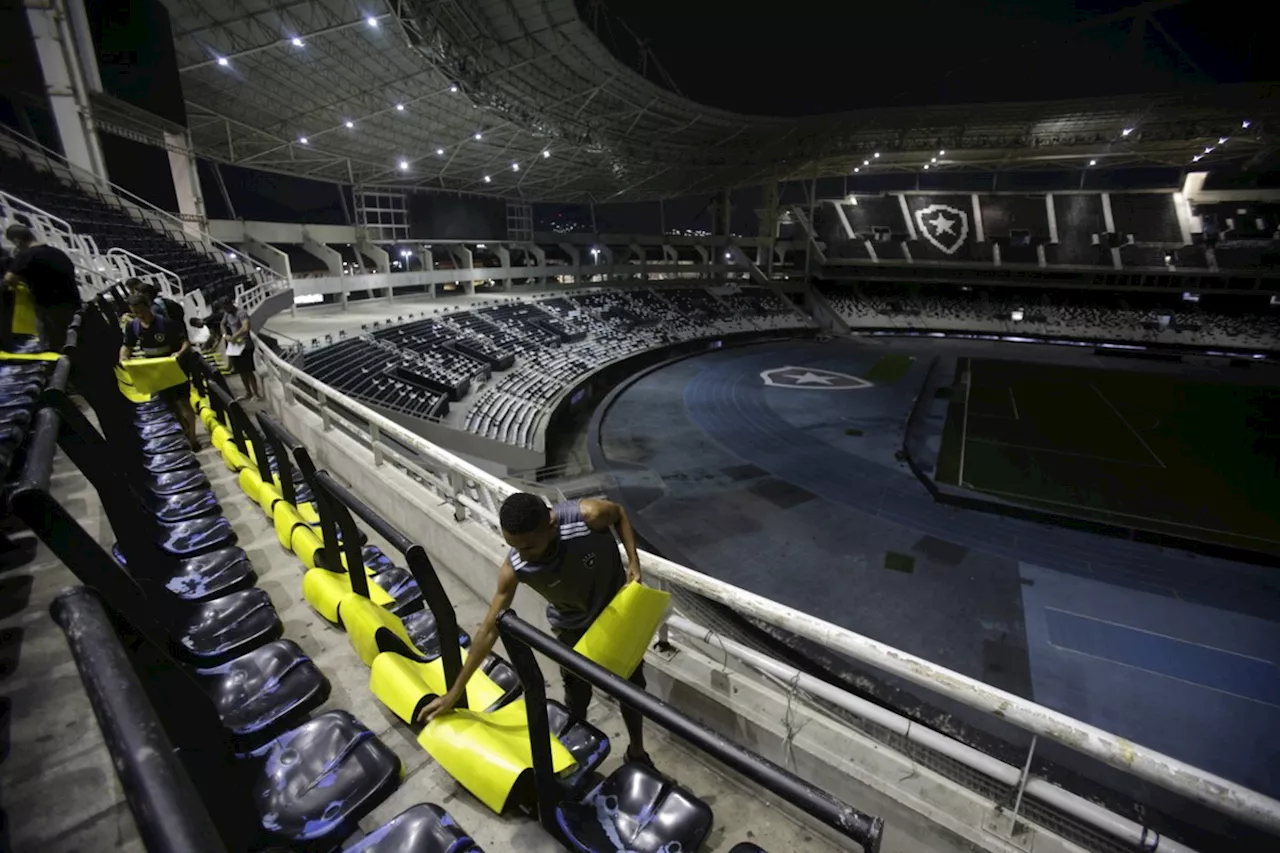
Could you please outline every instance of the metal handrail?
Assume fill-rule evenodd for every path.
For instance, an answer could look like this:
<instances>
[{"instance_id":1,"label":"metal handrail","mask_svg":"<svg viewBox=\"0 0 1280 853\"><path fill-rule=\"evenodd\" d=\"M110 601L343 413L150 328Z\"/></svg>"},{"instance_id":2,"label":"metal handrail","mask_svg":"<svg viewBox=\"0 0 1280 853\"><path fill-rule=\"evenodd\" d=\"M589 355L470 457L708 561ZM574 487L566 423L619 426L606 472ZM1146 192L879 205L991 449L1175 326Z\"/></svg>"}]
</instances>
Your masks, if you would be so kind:
<instances>
[{"instance_id":1,"label":"metal handrail","mask_svg":"<svg viewBox=\"0 0 1280 853\"><path fill-rule=\"evenodd\" d=\"M1059 742L1098 761L1272 833L1280 833L1280 801L1157 751L870 638L646 552L642 558L648 575L729 607L736 612L811 641L837 653L903 679L1015 725L1028 733ZM284 387L286 403L296 400L298 388L305 388L327 422L344 411L356 414L365 424L349 423L350 430L367 434L370 446L389 439L417 456L403 465L410 473L453 501L458 521L472 518L499 534L497 514L501 501L518 489L452 454L278 358L263 345L257 351ZM380 458L394 462L402 458L399 451L385 451Z\"/></svg>"},{"instance_id":2,"label":"metal handrail","mask_svg":"<svg viewBox=\"0 0 1280 853\"><path fill-rule=\"evenodd\" d=\"M171 288L162 288L167 296L176 296L180 300L185 292L180 276L164 267L157 264L128 250L118 247L111 247L105 254L107 258L119 257L124 258L129 264L142 266L154 270L148 275L157 277L163 282L169 284Z\"/></svg>"},{"instance_id":3,"label":"metal handrail","mask_svg":"<svg viewBox=\"0 0 1280 853\"><path fill-rule=\"evenodd\" d=\"M180 233L189 238L194 234L205 244L222 250L224 257L223 262L237 266L245 277L262 284L269 284L274 280L278 283L269 287L273 292L289 286L288 282L265 268L259 269L255 266L240 261L241 252L211 236L207 231L159 207L128 190L106 179L100 178L67 160L64 156L4 124L0 124L0 131L12 138L17 143L39 153L51 167L55 164L65 169L74 176L78 174L97 186L109 188L111 192L149 213L160 216L174 224Z\"/></svg>"}]
</instances>

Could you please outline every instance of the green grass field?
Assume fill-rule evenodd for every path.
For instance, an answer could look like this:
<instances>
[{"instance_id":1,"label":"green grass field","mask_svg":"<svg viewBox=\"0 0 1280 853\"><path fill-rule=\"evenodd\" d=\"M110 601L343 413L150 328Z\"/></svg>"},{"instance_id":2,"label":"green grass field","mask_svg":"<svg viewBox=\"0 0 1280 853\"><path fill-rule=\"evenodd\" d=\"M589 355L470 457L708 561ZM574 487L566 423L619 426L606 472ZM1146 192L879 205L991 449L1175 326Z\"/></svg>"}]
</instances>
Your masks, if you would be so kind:
<instances>
[{"instance_id":1,"label":"green grass field","mask_svg":"<svg viewBox=\"0 0 1280 853\"><path fill-rule=\"evenodd\" d=\"M1280 423L1280 389L1193 382L1166 375L987 360L962 360L945 424L936 479L1019 503L1111 523L1280 554Z\"/></svg>"},{"instance_id":2,"label":"green grass field","mask_svg":"<svg viewBox=\"0 0 1280 853\"><path fill-rule=\"evenodd\" d=\"M909 371L914 361L914 356L897 354L883 356L876 361L867 372L864 378L876 384L886 384L898 381Z\"/></svg>"}]
</instances>

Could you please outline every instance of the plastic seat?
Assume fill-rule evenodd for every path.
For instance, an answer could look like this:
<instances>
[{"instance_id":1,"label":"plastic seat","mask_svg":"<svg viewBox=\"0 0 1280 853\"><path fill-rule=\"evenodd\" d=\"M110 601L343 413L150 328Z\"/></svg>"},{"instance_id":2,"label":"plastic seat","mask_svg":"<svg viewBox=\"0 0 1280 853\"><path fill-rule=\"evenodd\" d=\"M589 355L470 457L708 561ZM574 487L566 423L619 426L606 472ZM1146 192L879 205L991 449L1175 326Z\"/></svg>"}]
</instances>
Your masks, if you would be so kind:
<instances>
[{"instance_id":1,"label":"plastic seat","mask_svg":"<svg viewBox=\"0 0 1280 853\"><path fill-rule=\"evenodd\" d=\"M160 439L182 434L181 424L174 418L167 419L158 418L139 425L135 423L140 438L145 442L152 442Z\"/></svg>"},{"instance_id":2,"label":"plastic seat","mask_svg":"<svg viewBox=\"0 0 1280 853\"><path fill-rule=\"evenodd\" d=\"M769 853L766 850L750 842L741 842L730 849L729 853Z\"/></svg>"},{"instance_id":3,"label":"plastic seat","mask_svg":"<svg viewBox=\"0 0 1280 853\"><path fill-rule=\"evenodd\" d=\"M329 711L280 736L251 753L257 777L249 786L263 833L271 840L293 845L327 839L335 841L353 832L355 825L399 784L401 765L395 754L347 711Z\"/></svg>"},{"instance_id":4,"label":"plastic seat","mask_svg":"<svg viewBox=\"0 0 1280 853\"><path fill-rule=\"evenodd\" d=\"M404 627L414 648L418 650L426 660L433 660L440 656L440 639L434 615L429 608L424 607L421 611L409 614L402 619ZM465 647L470 646L471 638L465 631L459 630L458 641L460 646Z\"/></svg>"},{"instance_id":5,"label":"plastic seat","mask_svg":"<svg viewBox=\"0 0 1280 853\"><path fill-rule=\"evenodd\" d=\"M327 698L330 688L329 682L293 641L280 639L259 647L218 666L196 670L197 680L216 708L219 717L238 748L244 750L297 723Z\"/></svg>"},{"instance_id":6,"label":"plastic seat","mask_svg":"<svg viewBox=\"0 0 1280 853\"><path fill-rule=\"evenodd\" d=\"M420 803L409 808L378 828L354 845L344 848L343 853L484 853L443 807L429 803Z\"/></svg>"},{"instance_id":7,"label":"plastic seat","mask_svg":"<svg viewBox=\"0 0 1280 853\"><path fill-rule=\"evenodd\" d=\"M139 478L142 489L159 496L169 496L196 489L207 490L210 484L206 475L197 467L188 467L183 469L160 472L143 472Z\"/></svg>"},{"instance_id":8,"label":"plastic seat","mask_svg":"<svg viewBox=\"0 0 1280 853\"><path fill-rule=\"evenodd\" d=\"M221 507L211 489L199 490L193 489L169 495L159 495L152 493L143 493L140 498L144 509L154 517L157 522L170 523L190 520L206 516L220 514Z\"/></svg>"},{"instance_id":9,"label":"plastic seat","mask_svg":"<svg viewBox=\"0 0 1280 853\"><path fill-rule=\"evenodd\" d=\"M709 806L659 773L643 765L632 762L624 765L589 792L579 802L567 801L556 807L556 816L560 829L576 850L592 852L615 853L620 847L632 853L692 853L700 848L710 831L713 817Z\"/></svg>"},{"instance_id":10,"label":"plastic seat","mask_svg":"<svg viewBox=\"0 0 1280 853\"><path fill-rule=\"evenodd\" d=\"M214 551L182 559L177 559L160 567L150 566L152 578L161 582L169 592L186 601L206 601L253 584L256 576L246 553L238 547L225 547ZM112 554L121 565L129 565L118 543L112 545Z\"/></svg>"},{"instance_id":11,"label":"plastic seat","mask_svg":"<svg viewBox=\"0 0 1280 853\"><path fill-rule=\"evenodd\" d=\"M237 536L229 521L224 516L207 516L173 523L155 522L155 542L165 553L179 560L198 556L234 546L237 541Z\"/></svg>"},{"instance_id":12,"label":"plastic seat","mask_svg":"<svg viewBox=\"0 0 1280 853\"><path fill-rule=\"evenodd\" d=\"M206 601L181 606L168 615L172 633L187 658L198 665L215 666L240 655L246 650L275 639L282 631L282 625L269 597L264 590L253 588L234 592Z\"/></svg>"},{"instance_id":13,"label":"plastic seat","mask_svg":"<svg viewBox=\"0 0 1280 853\"><path fill-rule=\"evenodd\" d=\"M593 779L595 772L611 752L611 742L605 733L588 722L571 717L567 709L561 704L553 700L546 700L549 729L575 760L575 766L559 774L558 780L565 791L566 797L577 798L584 786Z\"/></svg>"},{"instance_id":14,"label":"plastic seat","mask_svg":"<svg viewBox=\"0 0 1280 853\"><path fill-rule=\"evenodd\" d=\"M158 452L143 455L142 464L146 471L151 474L169 473L191 468L199 468L199 462L189 448L177 451ZM181 442L182 447L186 448L185 438Z\"/></svg>"}]
</instances>

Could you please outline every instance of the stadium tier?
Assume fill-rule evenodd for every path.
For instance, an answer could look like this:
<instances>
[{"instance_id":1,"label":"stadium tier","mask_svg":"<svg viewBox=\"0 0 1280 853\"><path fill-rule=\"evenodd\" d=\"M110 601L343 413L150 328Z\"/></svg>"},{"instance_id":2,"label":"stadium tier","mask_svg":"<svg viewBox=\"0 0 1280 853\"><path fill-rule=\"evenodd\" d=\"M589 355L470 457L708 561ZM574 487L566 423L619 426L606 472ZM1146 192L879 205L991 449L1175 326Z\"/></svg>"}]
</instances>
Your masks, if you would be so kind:
<instances>
[{"instance_id":1,"label":"stadium tier","mask_svg":"<svg viewBox=\"0 0 1280 853\"><path fill-rule=\"evenodd\" d=\"M1253 352L1274 352L1280 340L1280 311L1265 297L1206 297L1191 302L1179 294L1124 293L1110 294L1083 291L953 286L867 282L856 284L824 284L819 290L852 330L894 330L906 332L954 332L1147 345L1174 345Z\"/></svg>"},{"instance_id":2,"label":"stadium tier","mask_svg":"<svg viewBox=\"0 0 1280 853\"><path fill-rule=\"evenodd\" d=\"M252 283L230 266L217 262L187 240L175 222L172 229L161 230L157 224L141 222L129 215L123 207L110 203L102 193L92 195L80 186L73 186L58 179L53 173L9 152L0 152L0 189L63 219L78 233L92 237L105 252L109 248L124 249L178 276L185 292L201 291L208 306L225 297L234 297L237 285L247 286Z\"/></svg>"},{"instance_id":3,"label":"stadium tier","mask_svg":"<svg viewBox=\"0 0 1280 853\"><path fill-rule=\"evenodd\" d=\"M362 400L414 417L442 418L454 403L467 407L462 426L483 437L532 448L539 418L559 394L607 363L681 342L745 332L781 332L813 327L814 323L772 291L760 287L692 286L584 292L534 301L512 301L371 330L369 334L312 349L304 356L304 369L313 376Z\"/></svg>"}]
</instances>

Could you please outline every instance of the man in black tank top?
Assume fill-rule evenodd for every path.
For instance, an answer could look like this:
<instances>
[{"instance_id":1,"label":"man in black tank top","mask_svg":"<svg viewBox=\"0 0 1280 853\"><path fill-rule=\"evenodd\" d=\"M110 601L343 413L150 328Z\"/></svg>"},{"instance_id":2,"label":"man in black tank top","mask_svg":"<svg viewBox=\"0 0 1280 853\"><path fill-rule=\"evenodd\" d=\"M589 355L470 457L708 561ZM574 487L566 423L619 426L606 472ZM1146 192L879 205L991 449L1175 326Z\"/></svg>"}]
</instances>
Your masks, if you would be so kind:
<instances>
[{"instance_id":1,"label":"man in black tank top","mask_svg":"<svg viewBox=\"0 0 1280 853\"><path fill-rule=\"evenodd\" d=\"M500 509L500 525L510 550L500 569L498 588L482 626L473 635L470 651L454 688L425 707L419 719L424 722L453 708L470 678L491 651L498 637L497 618L511 606L518 584L524 583L548 600L547 617L558 639L572 648L626 582L642 580L634 533L624 509L614 502L597 499L563 502L549 509L541 498L528 492L509 496ZM585 720L593 687L564 669L565 703L571 716ZM652 764L643 747L643 715L623 705L621 712L630 739L626 759ZM637 687L646 687L642 662L629 679ZM611 528L616 528L628 557L625 570Z\"/></svg>"}]
</instances>

